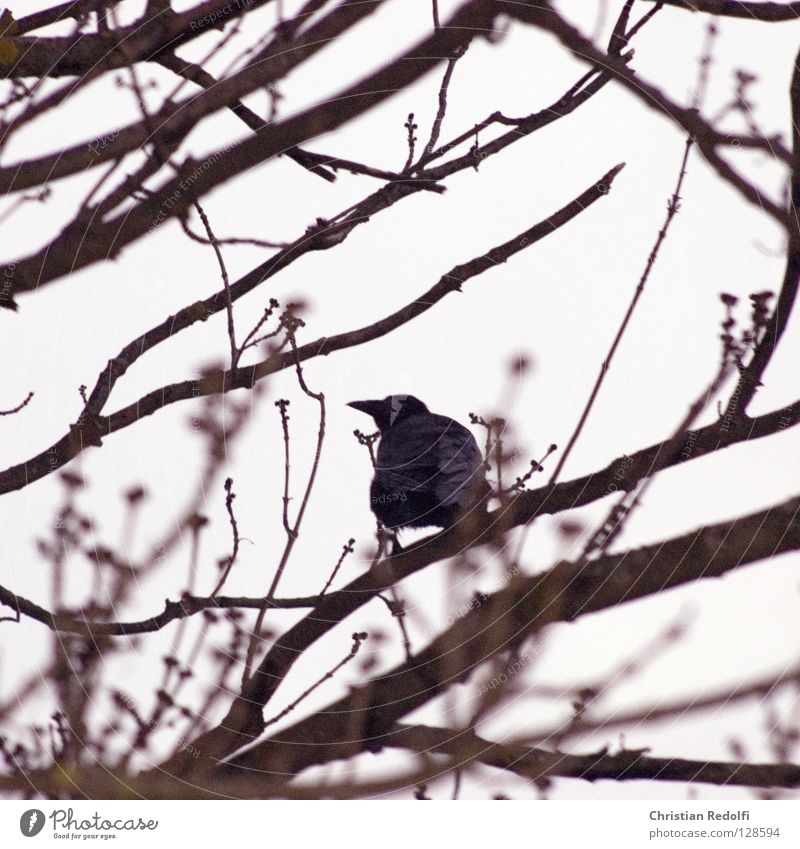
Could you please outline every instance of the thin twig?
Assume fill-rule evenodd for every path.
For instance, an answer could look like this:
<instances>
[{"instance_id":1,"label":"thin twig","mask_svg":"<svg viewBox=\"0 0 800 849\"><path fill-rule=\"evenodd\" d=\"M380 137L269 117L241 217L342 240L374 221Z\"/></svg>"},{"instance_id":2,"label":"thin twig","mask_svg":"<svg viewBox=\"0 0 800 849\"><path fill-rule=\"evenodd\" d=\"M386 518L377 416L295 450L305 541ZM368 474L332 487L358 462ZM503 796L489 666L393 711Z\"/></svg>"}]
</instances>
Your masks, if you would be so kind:
<instances>
[{"instance_id":1,"label":"thin twig","mask_svg":"<svg viewBox=\"0 0 800 849\"><path fill-rule=\"evenodd\" d=\"M199 215L207 233L209 241L213 248L219 265L222 278L226 301L227 326L231 358L231 367L235 367L238 360L238 350L235 337L235 329L231 294L229 278L220 246L213 232L208 218L200 202L194 199L193 204Z\"/></svg>"},{"instance_id":2,"label":"thin twig","mask_svg":"<svg viewBox=\"0 0 800 849\"><path fill-rule=\"evenodd\" d=\"M792 312L800 285L800 52L796 56L790 91L792 118L792 149L794 156L794 163L789 183L789 195L787 212L788 232L788 242L786 254L786 265L780 292L766 332L758 345L752 358L742 372L729 402L739 418L744 414L756 393L762 378L782 337Z\"/></svg>"},{"instance_id":3,"label":"thin twig","mask_svg":"<svg viewBox=\"0 0 800 849\"><path fill-rule=\"evenodd\" d=\"M670 224L680 208L680 193L686 173L687 160L694 140L687 137L676 187L667 205L667 215L650 253L644 269L624 317L604 361L601 366L592 391L576 426L549 480L550 486L555 483L583 429L596 400L615 353L620 343L643 291L660 249L667 235Z\"/></svg>"},{"instance_id":4,"label":"thin twig","mask_svg":"<svg viewBox=\"0 0 800 849\"><path fill-rule=\"evenodd\" d=\"M439 91L437 113L433 122L430 138L423 149L423 156L429 154L434 150L439 137L441 128L445 115L447 107L447 93L455 66L458 61L465 53L466 49L459 51L456 55L449 59L445 71Z\"/></svg>"},{"instance_id":5,"label":"thin twig","mask_svg":"<svg viewBox=\"0 0 800 849\"><path fill-rule=\"evenodd\" d=\"M408 153L407 158L402 170L402 174L408 172L412 164L415 150L415 146L417 139L414 131L419 127L414 121L414 113L409 113L406 123L404 125L407 131L407 139Z\"/></svg>"},{"instance_id":6,"label":"thin twig","mask_svg":"<svg viewBox=\"0 0 800 849\"><path fill-rule=\"evenodd\" d=\"M226 493L225 505L228 515L231 528L233 545L231 554L226 559L224 565L224 570L217 584L211 593L212 597L218 595L227 579L236 560L238 553L240 541L238 526L232 506L233 501L236 497L232 490L233 481L230 477L226 479L224 486Z\"/></svg>"},{"instance_id":7,"label":"thin twig","mask_svg":"<svg viewBox=\"0 0 800 849\"><path fill-rule=\"evenodd\" d=\"M378 597L384 602L393 618L397 621L401 634L404 649L407 660L411 658L413 653L412 648L405 621L406 612L405 609L405 602L399 597L395 585L389 588L391 598L387 598L379 592Z\"/></svg>"},{"instance_id":8,"label":"thin twig","mask_svg":"<svg viewBox=\"0 0 800 849\"><path fill-rule=\"evenodd\" d=\"M11 409L7 410L0 410L0 416L6 416L15 414L20 411L27 406L34 396L34 392L30 390L25 399L19 404L15 407Z\"/></svg>"},{"instance_id":9,"label":"thin twig","mask_svg":"<svg viewBox=\"0 0 800 849\"><path fill-rule=\"evenodd\" d=\"M288 417L285 412L285 407L280 407L284 431L285 455L285 478L283 518L287 536L286 544L280 561L262 607L259 612L248 649L242 680L244 689L250 676L257 647L261 637L261 627L270 602L274 597L299 535L300 528L309 502L318 471L325 434L326 418L325 396L322 392L317 393L310 390L305 380L300 356L296 341L296 331L305 324L302 320L287 312L281 318L281 322L286 332L294 360L298 381L303 392L318 402L320 409L319 426L315 454L304 494L293 524L290 524L288 516L289 488L289 448Z\"/></svg>"},{"instance_id":10,"label":"thin twig","mask_svg":"<svg viewBox=\"0 0 800 849\"><path fill-rule=\"evenodd\" d=\"M194 379L156 389L127 406L106 416L99 415L117 381L140 356L160 342L172 337L176 331L208 317L224 307L224 293L220 292L206 300L197 302L131 342L109 361L98 377L85 409L87 422L96 434L95 441L76 440L70 432L34 457L0 472L0 493L26 486L62 467L86 448L172 403L230 391L239 387L251 388L258 380L295 364L295 355L289 352L271 354L261 363L228 371L211 372L198 381ZM411 321L450 294L461 290L463 283L493 268L555 232L608 194L613 181L624 165L620 163L562 208L505 243L448 271L427 291L399 310L369 325L336 335L325 337L297 348L297 356L302 361L372 341ZM279 254L230 287L237 299L286 265L284 256Z\"/></svg>"},{"instance_id":11,"label":"thin twig","mask_svg":"<svg viewBox=\"0 0 800 849\"><path fill-rule=\"evenodd\" d=\"M326 595L325 594L333 582L347 555L353 553L354 549L355 539L351 537L344 546L341 554L331 574L321 592L320 596Z\"/></svg>"},{"instance_id":12,"label":"thin twig","mask_svg":"<svg viewBox=\"0 0 800 849\"><path fill-rule=\"evenodd\" d=\"M290 713L305 699L325 682L333 678L336 673L355 658L363 643L368 637L368 632L354 632L352 636L353 643L349 652L346 656L312 685L305 690L295 700L273 717L265 721L264 728L274 724Z\"/></svg>"},{"instance_id":13,"label":"thin twig","mask_svg":"<svg viewBox=\"0 0 800 849\"><path fill-rule=\"evenodd\" d=\"M254 238L240 237L230 237L226 238L216 238L216 244L220 246L227 245L236 246L243 245L259 247L267 249L284 249L288 247L289 243L285 242L277 242ZM189 238L198 243L204 245L209 245L213 243L210 240L192 231L187 221L181 219L180 223L184 232Z\"/></svg>"}]
</instances>

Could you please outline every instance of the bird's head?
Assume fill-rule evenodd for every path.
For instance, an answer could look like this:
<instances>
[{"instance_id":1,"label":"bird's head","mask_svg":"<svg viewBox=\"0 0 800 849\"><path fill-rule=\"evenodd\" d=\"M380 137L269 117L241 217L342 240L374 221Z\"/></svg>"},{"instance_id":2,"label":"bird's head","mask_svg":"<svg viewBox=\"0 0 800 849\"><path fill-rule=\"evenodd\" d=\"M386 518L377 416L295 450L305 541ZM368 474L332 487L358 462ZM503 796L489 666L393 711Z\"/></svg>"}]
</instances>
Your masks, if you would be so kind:
<instances>
[{"instance_id":1,"label":"bird's head","mask_svg":"<svg viewBox=\"0 0 800 849\"><path fill-rule=\"evenodd\" d=\"M381 400L351 401L348 406L370 415L374 420L380 432L383 433L396 423L411 416L429 412L427 407L422 401L411 395L400 394L388 396Z\"/></svg>"}]
</instances>

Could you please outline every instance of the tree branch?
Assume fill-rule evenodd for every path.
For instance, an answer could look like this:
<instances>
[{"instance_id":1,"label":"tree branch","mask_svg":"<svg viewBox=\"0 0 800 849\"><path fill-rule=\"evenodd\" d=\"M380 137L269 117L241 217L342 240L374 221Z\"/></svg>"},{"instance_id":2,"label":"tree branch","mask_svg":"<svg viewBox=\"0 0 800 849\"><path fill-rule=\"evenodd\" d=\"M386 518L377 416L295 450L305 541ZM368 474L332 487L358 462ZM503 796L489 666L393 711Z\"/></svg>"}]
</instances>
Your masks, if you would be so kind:
<instances>
[{"instance_id":1,"label":"tree branch","mask_svg":"<svg viewBox=\"0 0 800 849\"><path fill-rule=\"evenodd\" d=\"M691 11L721 16L744 18L757 21L770 22L791 21L800 18L800 2L789 2L785 3L742 0L660 0L666 5ZM646 0L646 2L658 2L659 0Z\"/></svg>"},{"instance_id":2,"label":"tree branch","mask_svg":"<svg viewBox=\"0 0 800 849\"><path fill-rule=\"evenodd\" d=\"M338 128L410 85L480 33L489 33L498 10L486 0L471 0L457 11L446 26L418 44L400 58L343 91L338 92L316 105L228 148L214 153L201 163L189 157L178 167L176 176L152 191L151 196L113 218L95 217L96 208L86 209L42 250L0 268L8 283L2 294L9 306L15 293L36 289L64 275L118 255L121 250L170 218L184 215L191 203L217 186L284 151L301 145L310 139ZM216 88L200 94L198 98L217 98Z\"/></svg>"},{"instance_id":3,"label":"tree branch","mask_svg":"<svg viewBox=\"0 0 800 849\"><path fill-rule=\"evenodd\" d=\"M0 473L0 493L18 489L61 468L90 445L100 445L102 439L173 403L242 388L251 388L258 380L287 368L294 367L296 362L294 352L275 353L257 365L212 372L199 379L166 386L150 392L131 405L107 416L99 415L116 380L144 353L179 330L225 307L228 300L224 291L185 309L125 347L118 356L110 360L90 394L81 418L62 439L35 457ZM506 261L515 254L558 229L606 194L621 166L616 166L592 186L560 210L507 242L472 260L449 271L427 292L400 310L368 326L305 344L296 350L299 362L362 344L386 335L425 312L449 294L459 290L464 282ZM287 249L229 287L231 300L236 300L294 258L291 249ZM312 235L305 238L310 244Z\"/></svg>"},{"instance_id":4,"label":"tree branch","mask_svg":"<svg viewBox=\"0 0 800 849\"><path fill-rule=\"evenodd\" d=\"M761 511L655 544L588 562L561 563L543 575L516 578L508 587L488 596L410 660L355 689L350 694L231 760L233 766L295 773L309 766L381 746L394 723L465 678L500 651L513 650L550 623L563 622L704 578L719 577L742 566L800 548L799 497ZM469 522L430 538L381 563L351 583L346 590L324 598L311 613L277 640L240 698L235 701L221 725L199 738L194 745L202 754L202 764L178 753L165 767L181 775L187 769L206 769L259 736L263 728L262 709L298 658L315 641L382 590L434 562L462 553L465 548L496 540L504 524L498 510L476 529L467 527Z\"/></svg>"},{"instance_id":5,"label":"tree branch","mask_svg":"<svg viewBox=\"0 0 800 849\"><path fill-rule=\"evenodd\" d=\"M158 631L171 622L184 619L206 610L223 609L260 609L265 606L271 609L292 609L313 608L322 596L266 599L262 597L208 596L183 595L179 601L166 600L164 610L159 614L143 620L124 622L110 621L106 622L98 621L96 612L83 611L78 613L60 612L56 614L15 593L0 585L0 603L44 625L56 632L80 634L86 636L127 636Z\"/></svg>"},{"instance_id":6,"label":"tree branch","mask_svg":"<svg viewBox=\"0 0 800 849\"><path fill-rule=\"evenodd\" d=\"M453 760L455 768L477 762L513 773L527 780L540 783L554 777L576 778L592 782L601 779L621 781L628 780L674 781L731 786L792 788L800 785L800 764L751 764L736 762L712 762L648 756L645 751L624 749L611 755L605 748L594 754L576 755L519 745L508 745L487 740L470 731L420 725L396 725L390 732L387 745L408 749L423 754L435 753L447 755Z\"/></svg>"},{"instance_id":7,"label":"tree branch","mask_svg":"<svg viewBox=\"0 0 800 849\"><path fill-rule=\"evenodd\" d=\"M727 411L735 418L745 412L761 383L761 379L780 341L793 309L800 283L800 221L797 214L800 209L800 52L796 57L790 92L792 120L793 151L795 164L790 177L788 212L788 237L786 266L779 296L765 333L752 358L741 374Z\"/></svg>"},{"instance_id":8,"label":"tree branch","mask_svg":"<svg viewBox=\"0 0 800 849\"><path fill-rule=\"evenodd\" d=\"M604 68L628 91L646 106L657 111L682 128L690 135L705 159L723 181L729 184L746 200L766 213L784 228L791 226L786 211L736 171L717 151L717 146L723 143L722 134L705 121L695 109L682 106L671 99L660 89L627 67L626 63L617 57L604 53L565 19L545 0L521 0L514 2L503 0L502 5L509 16L531 24L553 35L580 60Z\"/></svg>"}]
</instances>

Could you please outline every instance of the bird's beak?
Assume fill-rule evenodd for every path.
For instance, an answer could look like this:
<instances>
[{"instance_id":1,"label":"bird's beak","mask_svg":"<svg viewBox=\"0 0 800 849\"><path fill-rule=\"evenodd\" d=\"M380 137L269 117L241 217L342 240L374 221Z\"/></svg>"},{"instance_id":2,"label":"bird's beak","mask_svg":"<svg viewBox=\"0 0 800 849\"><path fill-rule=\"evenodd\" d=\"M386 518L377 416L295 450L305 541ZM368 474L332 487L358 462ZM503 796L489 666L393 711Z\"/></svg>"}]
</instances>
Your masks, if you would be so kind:
<instances>
[{"instance_id":1,"label":"bird's beak","mask_svg":"<svg viewBox=\"0 0 800 849\"><path fill-rule=\"evenodd\" d=\"M384 409L384 403L379 400L367 400L363 401L358 401L350 402L346 405L365 413L375 418L383 413Z\"/></svg>"}]
</instances>

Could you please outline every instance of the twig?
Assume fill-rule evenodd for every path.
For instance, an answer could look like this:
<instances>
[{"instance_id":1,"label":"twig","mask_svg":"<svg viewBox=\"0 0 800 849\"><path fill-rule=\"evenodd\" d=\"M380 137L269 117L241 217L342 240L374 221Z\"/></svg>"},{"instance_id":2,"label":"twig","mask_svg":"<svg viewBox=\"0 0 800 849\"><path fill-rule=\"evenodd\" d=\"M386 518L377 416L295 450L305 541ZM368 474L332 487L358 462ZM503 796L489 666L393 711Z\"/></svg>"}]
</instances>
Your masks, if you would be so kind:
<instances>
[{"instance_id":1,"label":"twig","mask_svg":"<svg viewBox=\"0 0 800 849\"><path fill-rule=\"evenodd\" d=\"M237 557L239 548L240 540L237 522L233 511L232 504L236 496L232 489L233 482L230 477L226 479L224 486L226 493L225 504L228 515L231 528L233 545L231 554L224 560L224 569L217 584L210 594L213 597L217 596L228 577Z\"/></svg>"},{"instance_id":2,"label":"twig","mask_svg":"<svg viewBox=\"0 0 800 849\"><path fill-rule=\"evenodd\" d=\"M320 410L319 426L315 454L303 498L293 524L290 524L288 516L289 490L289 446L288 417L285 411L286 400L280 408L284 434L285 454L285 477L283 518L287 539L282 556L262 606L259 611L248 648L242 680L243 689L247 686L254 660L256 650L261 637L261 627L270 602L273 598L299 535L300 528L309 502L318 471L325 434L326 417L325 398L322 392L317 393L310 390L305 380L296 340L296 331L304 325L303 321L287 311L281 318L281 323L286 332L294 360L297 378L303 392L318 402Z\"/></svg>"},{"instance_id":3,"label":"twig","mask_svg":"<svg viewBox=\"0 0 800 849\"><path fill-rule=\"evenodd\" d=\"M549 480L550 485L555 483L583 429L598 395L615 353L641 296L660 249L666 237L671 223L680 208L680 193L686 172L688 158L693 142L692 138L687 138L675 189L667 205L667 214L661 229L652 248L644 269L624 317L604 361L601 366L591 393L578 422Z\"/></svg>"},{"instance_id":4,"label":"twig","mask_svg":"<svg viewBox=\"0 0 800 849\"><path fill-rule=\"evenodd\" d=\"M745 412L761 383L761 379L781 339L790 317L800 285L800 223L798 211L800 207L800 113L800 52L796 57L790 92L792 115L792 146L795 162L790 179L790 189L787 213L788 229L788 240L785 272L777 302L764 337L758 345L751 360L741 374L731 398L739 417Z\"/></svg>"},{"instance_id":5,"label":"twig","mask_svg":"<svg viewBox=\"0 0 800 849\"><path fill-rule=\"evenodd\" d=\"M4 416L11 415L15 414L20 411L27 406L34 396L34 392L30 390L25 399L19 404L15 407L11 409L7 410L0 410L0 416Z\"/></svg>"},{"instance_id":6,"label":"twig","mask_svg":"<svg viewBox=\"0 0 800 849\"><path fill-rule=\"evenodd\" d=\"M164 67L206 89L212 88L220 82L205 70L202 65L190 62L178 57L173 53L166 52L159 55L156 60ZM258 132L266 128L270 125L241 101L237 100L228 107L237 117L251 129ZM335 182L336 176L318 164L310 161L306 152L296 148L284 152L286 156L329 182Z\"/></svg>"},{"instance_id":7,"label":"twig","mask_svg":"<svg viewBox=\"0 0 800 849\"><path fill-rule=\"evenodd\" d=\"M551 444L548 448L546 452L540 460L531 460L529 470L522 475L517 477L514 483L505 493L507 495L524 490L526 484L532 477L536 473L544 471L544 464L549 456L557 450L557 444Z\"/></svg>"},{"instance_id":8,"label":"twig","mask_svg":"<svg viewBox=\"0 0 800 849\"><path fill-rule=\"evenodd\" d=\"M18 622L20 614L39 622L57 632L99 636L128 636L159 631L172 621L184 619L207 610L220 609L261 609L265 603L264 597L213 596L205 597L184 594L179 601L166 600L164 609L161 613L142 620L126 622L109 621L105 622L92 619L84 612L73 613L63 609L55 613L0 585L0 603L14 610L16 615L0 620ZM271 599L266 602L268 607L276 609L293 609L314 608L321 596L315 595L304 597Z\"/></svg>"},{"instance_id":9,"label":"twig","mask_svg":"<svg viewBox=\"0 0 800 849\"><path fill-rule=\"evenodd\" d=\"M365 434L358 429L354 429L353 433L359 443L367 448L373 469L375 468L377 463L374 446L377 441L379 440L381 435L379 431L376 431L371 434Z\"/></svg>"},{"instance_id":10,"label":"twig","mask_svg":"<svg viewBox=\"0 0 800 849\"><path fill-rule=\"evenodd\" d=\"M303 693L275 716L265 721L264 728L276 723L291 712L305 699L325 682L333 678L336 673L355 658L363 643L368 637L368 632L354 632L352 636L353 643L349 652L346 656L312 685L306 689Z\"/></svg>"},{"instance_id":11,"label":"twig","mask_svg":"<svg viewBox=\"0 0 800 849\"><path fill-rule=\"evenodd\" d=\"M199 215L207 233L209 242L213 248L220 268L225 296L225 303L227 318L227 325L232 368L236 367L238 360L238 350L235 337L235 329L233 311L233 305L228 274L219 244L213 232L207 216L199 201L194 200L193 204Z\"/></svg>"},{"instance_id":12,"label":"twig","mask_svg":"<svg viewBox=\"0 0 800 849\"><path fill-rule=\"evenodd\" d=\"M466 49L459 51L455 56L451 57L448 61L439 91L437 112L433 122L430 137L423 149L423 156L428 155L434 150L439 137L441 128L445 115L447 107L447 94L453 72L456 64L466 51ZM417 168L420 167L418 162Z\"/></svg>"},{"instance_id":13,"label":"twig","mask_svg":"<svg viewBox=\"0 0 800 849\"><path fill-rule=\"evenodd\" d=\"M386 735L386 745L406 748L419 752L447 755L452 759L451 768L477 762L512 773L540 785L555 777L579 779L590 782L606 779L616 781L634 780L675 781L692 784L705 783L721 786L769 787L797 787L800 783L800 765L789 763L767 764L694 760L650 757L644 750L621 750L613 753L604 748L598 752L576 755L505 742L497 743L478 736L472 729L459 730L421 725L398 725Z\"/></svg>"},{"instance_id":14,"label":"twig","mask_svg":"<svg viewBox=\"0 0 800 849\"><path fill-rule=\"evenodd\" d=\"M692 102L693 107L699 111L702 107L708 87L710 76L710 69L713 62L713 49L715 40L718 34L718 29L713 19L708 22L706 29L706 38L701 53L699 64L698 82Z\"/></svg>"},{"instance_id":15,"label":"twig","mask_svg":"<svg viewBox=\"0 0 800 849\"><path fill-rule=\"evenodd\" d=\"M388 588L392 598L387 598L378 592L378 598L384 602L393 618L397 621L401 634L405 654L407 659L412 658L412 649L410 640L405 622L406 611L405 610L405 603L399 596L395 587Z\"/></svg>"},{"instance_id":16,"label":"twig","mask_svg":"<svg viewBox=\"0 0 800 849\"><path fill-rule=\"evenodd\" d=\"M289 494L290 482L290 471L291 467L290 460L289 416L287 411L290 403L289 399L280 399L274 403L279 411L283 436L284 450L284 489L282 499L282 516L283 526L288 538L291 538L293 532L290 526L288 511L290 498Z\"/></svg>"},{"instance_id":17,"label":"twig","mask_svg":"<svg viewBox=\"0 0 800 849\"><path fill-rule=\"evenodd\" d=\"M608 513L604 521L590 537L583 550L582 557L588 558L596 552L604 554L622 531L635 508L641 504L644 494L651 485L657 472L672 464L682 448L684 435L710 401L719 391L729 376L733 367L731 361L723 361L709 384L699 395L692 404L671 437L662 444L662 449L643 483L637 483L629 486L626 480L624 466L620 473L621 488L625 491Z\"/></svg>"},{"instance_id":18,"label":"twig","mask_svg":"<svg viewBox=\"0 0 800 849\"><path fill-rule=\"evenodd\" d=\"M331 574L321 592L319 596L323 596L327 591L333 582L347 555L353 553L354 549L355 539L351 537L343 547L342 552Z\"/></svg>"},{"instance_id":19,"label":"twig","mask_svg":"<svg viewBox=\"0 0 800 849\"><path fill-rule=\"evenodd\" d=\"M492 594L408 660L352 689L348 694L281 731L280 741L266 740L233 759L232 763L247 768L270 769L278 761L284 775L340 757L337 741L347 740L348 754L355 754L348 724L353 711L364 712L364 704L371 706L361 725L365 730L359 750L370 740L381 739L401 717L425 705L499 653L513 650L554 622L567 621L693 581L717 577L761 559L800 547L800 496L779 505L639 549L591 562L561 563L543 575L520 576L506 588ZM365 601L364 580L355 583L361 591L341 596L335 610L324 600L310 615L280 638L262 663L260 673L242 697L264 704L305 648ZM230 724L238 712L235 707L217 731L229 744L239 736ZM413 560L417 548L393 560L396 581L404 574L403 559ZM213 753L220 741L212 731L201 743ZM251 704L250 711L261 709Z\"/></svg>"},{"instance_id":20,"label":"twig","mask_svg":"<svg viewBox=\"0 0 800 849\"><path fill-rule=\"evenodd\" d=\"M660 5L667 5L688 10L694 12L703 12L718 16L734 17L766 22L795 21L800 17L800 2L763 2L763 0L646 0L646 2L656 2Z\"/></svg>"},{"instance_id":21,"label":"twig","mask_svg":"<svg viewBox=\"0 0 800 849\"><path fill-rule=\"evenodd\" d=\"M273 598L279 581L285 568L295 543L299 536L299 532L311 495L320 463L322 447L325 435L326 414L324 394L312 392L308 387L305 381L295 335L297 330L305 324L299 319L287 313L282 317L282 322L287 331L289 342L294 359L297 378L304 393L318 402L320 409L320 416L316 448L311 470L302 501L293 525L288 530L288 518L286 522L288 537L285 550L267 595L268 600ZM288 501L285 501L285 509L288 509ZM288 440L287 442L287 465L288 463Z\"/></svg>"},{"instance_id":22,"label":"twig","mask_svg":"<svg viewBox=\"0 0 800 849\"><path fill-rule=\"evenodd\" d=\"M407 158L402 170L402 174L408 172L413 161L415 149L416 138L415 131L418 127L414 120L414 113L409 113L406 123L404 125L407 131L407 137L408 153Z\"/></svg>"},{"instance_id":23,"label":"twig","mask_svg":"<svg viewBox=\"0 0 800 849\"><path fill-rule=\"evenodd\" d=\"M240 237L230 237L228 238L216 238L216 244L220 246L225 245L229 245L233 246L244 245L259 247L269 249L284 249L288 247L289 243L283 242L277 242L254 238ZM189 238L198 243L204 245L209 245L213 242L192 231L187 221L181 220L181 225L184 232Z\"/></svg>"},{"instance_id":24,"label":"twig","mask_svg":"<svg viewBox=\"0 0 800 849\"><path fill-rule=\"evenodd\" d=\"M269 319L280 304L278 300L274 298L270 298L269 303L261 317L244 340L237 354L237 366L239 360L245 351L252 347L256 346L267 339L273 338L281 332L280 325L276 330L258 337L257 335L259 331Z\"/></svg>"},{"instance_id":25,"label":"twig","mask_svg":"<svg viewBox=\"0 0 800 849\"><path fill-rule=\"evenodd\" d=\"M573 724L567 733L560 727L553 730L543 730L524 735L525 740L531 742L543 742L558 736L562 739L579 735L586 735L620 726L636 726L675 717L682 717L689 713L715 708L755 697L766 698L785 685L800 683L800 668L786 673L744 685L740 684L708 694L679 700L669 704L618 712L599 719L581 719Z\"/></svg>"}]
</instances>

